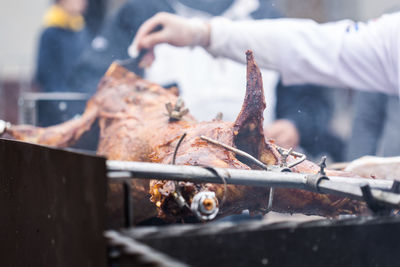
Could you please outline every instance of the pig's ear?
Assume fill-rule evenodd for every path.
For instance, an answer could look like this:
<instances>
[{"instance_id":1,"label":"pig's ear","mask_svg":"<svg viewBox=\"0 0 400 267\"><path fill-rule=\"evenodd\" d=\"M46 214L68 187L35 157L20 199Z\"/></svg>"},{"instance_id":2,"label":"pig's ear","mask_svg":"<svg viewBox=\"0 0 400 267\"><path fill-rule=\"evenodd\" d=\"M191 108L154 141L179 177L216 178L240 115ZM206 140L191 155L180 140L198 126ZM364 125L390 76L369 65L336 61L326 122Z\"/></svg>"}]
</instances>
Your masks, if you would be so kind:
<instances>
[{"instance_id":1,"label":"pig's ear","mask_svg":"<svg viewBox=\"0 0 400 267\"><path fill-rule=\"evenodd\" d=\"M246 93L242 108L234 124L233 132L234 134L234 142L237 148L245 151L255 157L263 161L268 164L276 164L276 154L273 150L265 141L263 126L264 119L263 117L263 113L266 107L263 86L262 76L260 70L254 60L254 57L252 51L246 51L247 65L247 80Z\"/></svg>"}]
</instances>

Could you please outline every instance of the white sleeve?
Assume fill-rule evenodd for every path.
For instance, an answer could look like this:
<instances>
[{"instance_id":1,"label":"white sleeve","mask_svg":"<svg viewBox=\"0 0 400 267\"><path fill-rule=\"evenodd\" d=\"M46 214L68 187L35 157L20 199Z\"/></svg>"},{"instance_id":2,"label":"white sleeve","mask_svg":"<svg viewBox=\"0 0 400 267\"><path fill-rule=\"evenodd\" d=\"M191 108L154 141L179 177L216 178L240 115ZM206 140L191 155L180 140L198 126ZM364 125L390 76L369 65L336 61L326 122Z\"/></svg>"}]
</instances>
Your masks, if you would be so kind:
<instances>
[{"instance_id":1,"label":"white sleeve","mask_svg":"<svg viewBox=\"0 0 400 267\"><path fill-rule=\"evenodd\" d=\"M220 18L212 19L211 24L211 39L208 51L215 56L227 57L237 61L244 62L245 58L244 54L247 49L253 50L255 57L260 67L270 68L280 72L285 84L293 84L312 83L338 87L347 87L367 91L378 91L390 94L398 94L399 83L400 13L395 13L390 15L386 15L378 20L367 23L356 23L348 20L331 23L319 24L311 20L297 19L284 19L234 22Z\"/></svg>"}]
</instances>

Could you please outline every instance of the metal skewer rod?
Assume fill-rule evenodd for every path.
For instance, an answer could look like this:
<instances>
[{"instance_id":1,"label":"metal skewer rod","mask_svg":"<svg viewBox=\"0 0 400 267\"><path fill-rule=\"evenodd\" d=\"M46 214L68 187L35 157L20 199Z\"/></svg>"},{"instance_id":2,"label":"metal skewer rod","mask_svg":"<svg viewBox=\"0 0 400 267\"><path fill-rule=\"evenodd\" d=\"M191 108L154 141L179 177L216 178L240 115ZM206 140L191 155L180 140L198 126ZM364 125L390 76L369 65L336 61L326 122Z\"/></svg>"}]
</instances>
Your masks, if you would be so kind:
<instances>
[{"instance_id":1,"label":"metal skewer rod","mask_svg":"<svg viewBox=\"0 0 400 267\"><path fill-rule=\"evenodd\" d=\"M211 183L222 184L221 178L216 177L214 173L202 167L197 166L171 165L152 163L135 162L107 161L108 177L115 182L122 182L133 178L187 181L198 183ZM310 191L315 191L317 190L310 185L309 180L312 175L296 173L284 173L268 171L251 170L229 169L215 168L220 175L224 175L224 178L227 184L266 187L273 187L303 189ZM371 194L378 200L396 206L400 206L400 195L390 192L383 191L390 191L393 185L393 181L343 177L335 177L333 176L326 180L325 179L318 181L317 192L334 194L348 197L359 200L363 200L363 195L360 187L367 185L371 186Z\"/></svg>"},{"instance_id":2,"label":"metal skewer rod","mask_svg":"<svg viewBox=\"0 0 400 267\"><path fill-rule=\"evenodd\" d=\"M111 179L119 179L122 181L133 178L153 179L176 180L180 181L185 180L200 183L217 183L222 184L223 182L211 172L203 167L183 165L172 165L153 163L140 162L112 161L107 161L107 168ZM227 173L225 179L228 184L238 185L261 186L272 186L289 187L303 185L301 189L305 189L305 184L308 174L294 173L289 172L285 173L259 170L244 170L236 169L214 168L221 174ZM343 183L360 186L367 184L373 189L390 190L393 185L393 181L389 180L381 180L362 178L341 177L329 176L330 181Z\"/></svg>"},{"instance_id":3,"label":"metal skewer rod","mask_svg":"<svg viewBox=\"0 0 400 267\"><path fill-rule=\"evenodd\" d=\"M222 180L217 177L213 173L206 169L198 166L172 165L152 163L136 162L107 161L107 168L109 173L108 178L120 180L121 182L132 178L153 179L168 180L189 181L197 183L215 183L222 184ZM238 185L261 186L272 186L291 187L304 184L303 177L293 173L279 173L266 171L250 170L231 169L215 168L221 175L226 174L224 178L228 184Z\"/></svg>"},{"instance_id":4,"label":"metal skewer rod","mask_svg":"<svg viewBox=\"0 0 400 267\"><path fill-rule=\"evenodd\" d=\"M244 157L249 160L256 164L265 170L269 170L268 166L263 163L254 157L247 153L243 151L227 145L212 139L205 136L201 136L200 138L215 145L220 146L228 150L233 152L238 155Z\"/></svg>"}]
</instances>

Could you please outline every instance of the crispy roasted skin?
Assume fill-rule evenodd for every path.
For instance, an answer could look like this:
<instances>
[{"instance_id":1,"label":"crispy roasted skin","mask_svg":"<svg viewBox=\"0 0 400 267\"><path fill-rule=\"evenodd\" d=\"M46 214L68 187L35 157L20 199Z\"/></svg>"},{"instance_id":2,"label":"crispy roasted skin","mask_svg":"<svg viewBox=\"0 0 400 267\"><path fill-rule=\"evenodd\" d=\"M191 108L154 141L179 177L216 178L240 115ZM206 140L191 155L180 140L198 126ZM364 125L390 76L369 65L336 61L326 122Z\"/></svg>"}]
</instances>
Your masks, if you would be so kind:
<instances>
[{"instance_id":1,"label":"crispy roasted skin","mask_svg":"<svg viewBox=\"0 0 400 267\"><path fill-rule=\"evenodd\" d=\"M100 126L100 138L97 152L111 160L155 162L171 164L174 152L182 135L187 134L176 153L176 165L194 165L224 168L247 169L257 168L243 159L237 158L234 153L199 138L203 135L247 152L268 165L280 165L280 156L272 142L265 140L263 129L263 112L266 107L261 74L254 60L252 52L248 51L246 55L247 59L247 83L245 100L235 123L216 120L209 122L197 122L189 113L178 121L171 121L167 114L165 103L177 103L178 96L172 92L142 79L115 63L111 66L99 85L97 93L89 100L86 110L81 117L53 127L41 128L25 125L13 126L6 133L17 140L58 147L67 147L77 141L85 131L89 130L96 119ZM159 180L149 182L134 179L132 183L134 190L133 196L135 201L135 220L140 221L158 214L163 219L174 221L190 215L190 211L178 207L171 195L176 188L176 183ZM287 212L299 212L332 216L342 213L358 213L362 207L358 203L345 199L298 190L277 189L275 194L274 209ZM212 184L197 185L181 182L179 187L189 204L194 194L201 191L214 191L219 200L225 199L220 214L224 215L239 212L246 208L255 211L265 210L267 203L269 189L241 186L228 186L226 191L224 185ZM117 185L110 185L109 206L111 215L121 213L120 206L121 187ZM310 162L305 162L292 170L304 173L317 173L318 167ZM333 173L337 175L347 176L347 173Z\"/></svg>"}]
</instances>

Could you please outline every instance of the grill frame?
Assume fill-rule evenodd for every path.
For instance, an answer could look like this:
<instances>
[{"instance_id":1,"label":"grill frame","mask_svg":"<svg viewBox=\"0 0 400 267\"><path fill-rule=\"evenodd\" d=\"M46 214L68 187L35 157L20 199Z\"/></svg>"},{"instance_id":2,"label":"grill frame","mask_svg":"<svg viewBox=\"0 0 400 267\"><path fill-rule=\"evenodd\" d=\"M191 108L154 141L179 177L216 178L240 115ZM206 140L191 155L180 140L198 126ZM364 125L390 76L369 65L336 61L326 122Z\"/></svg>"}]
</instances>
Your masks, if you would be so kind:
<instances>
[{"instance_id":1,"label":"grill frame","mask_svg":"<svg viewBox=\"0 0 400 267\"><path fill-rule=\"evenodd\" d=\"M295 222L270 223L266 221L251 221L242 223L218 222L209 224L139 227L122 229L118 233L127 243L115 245L115 238L103 239L105 231L107 174L106 159L81 152L51 148L15 141L0 139L0 183L2 190L0 197L0 209L5 217L0 228L0 236L5 242L0 242L0 248L4 255L1 260L2 265L9 266L44 265L63 266L131 266L148 266L149 260L155 266L172 266L177 263L195 266L336 266L399 266L397 235L400 236L400 217L380 216L364 217L336 220L323 220L303 223ZM136 245L140 247L146 246L150 249L133 252L128 248ZM162 257L155 259L151 257L156 252ZM108 243L109 254L105 251Z\"/></svg>"},{"instance_id":2,"label":"grill frame","mask_svg":"<svg viewBox=\"0 0 400 267\"><path fill-rule=\"evenodd\" d=\"M106 243L104 237L106 212L105 208L107 183L105 159L97 156L46 147L10 140L0 139L0 208L1 212L0 235L1 266L106 266Z\"/></svg>"}]
</instances>

